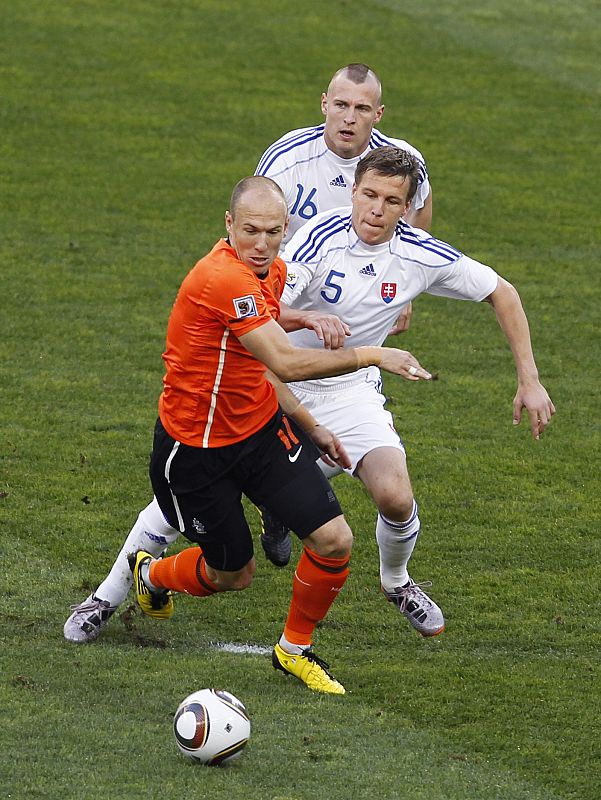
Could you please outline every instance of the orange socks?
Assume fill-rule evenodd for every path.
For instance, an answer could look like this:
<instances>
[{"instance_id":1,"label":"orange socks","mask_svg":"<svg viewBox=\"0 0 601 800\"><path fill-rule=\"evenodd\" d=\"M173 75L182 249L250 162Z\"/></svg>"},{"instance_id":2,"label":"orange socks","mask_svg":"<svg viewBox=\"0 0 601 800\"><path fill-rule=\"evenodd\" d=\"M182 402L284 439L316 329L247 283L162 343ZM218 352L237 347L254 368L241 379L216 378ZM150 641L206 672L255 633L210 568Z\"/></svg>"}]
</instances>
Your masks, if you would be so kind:
<instances>
[{"instance_id":1,"label":"orange socks","mask_svg":"<svg viewBox=\"0 0 601 800\"><path fill-rule=\"evenodd\" d=\"M334 558L320 556L305 546L293 576L292 598L284 630L284 638L293 645L310 646L315 625L324 618L349 575L349 556ZM168 589L201 597L209 596L220 590L207 576L205 560L200 547L189 547L174 556L152 561L149 568L149 580L156 589Z\"/></svg>"},{"instance_id":2,"label":"orange socks","mask_svg":"<svg viewBox=\"0 0 601 800\"><path fill-rule=\"evenodd\" d=\"M294 575L292 599L284 631L284 636L288 642L302 646L311 645L312 634L317 623L325 617L331 605L347 579L349 572L348 568L350 556L339 558L330 558L318 555L305 546Z\"/></svg>"},{"instance_id":3,"label":"orange socks","mask_svg":"<svg viewBox=\"0 0 601 800\"><path fill-rule=\"evenodd\" d=\"M219 591L206 575L206 564L201 548L192 546L183 550L176 555L151 562L149 569L149 580L156 588L172 590L202 597L211 595Z\"/></svg>"}]
</instances>

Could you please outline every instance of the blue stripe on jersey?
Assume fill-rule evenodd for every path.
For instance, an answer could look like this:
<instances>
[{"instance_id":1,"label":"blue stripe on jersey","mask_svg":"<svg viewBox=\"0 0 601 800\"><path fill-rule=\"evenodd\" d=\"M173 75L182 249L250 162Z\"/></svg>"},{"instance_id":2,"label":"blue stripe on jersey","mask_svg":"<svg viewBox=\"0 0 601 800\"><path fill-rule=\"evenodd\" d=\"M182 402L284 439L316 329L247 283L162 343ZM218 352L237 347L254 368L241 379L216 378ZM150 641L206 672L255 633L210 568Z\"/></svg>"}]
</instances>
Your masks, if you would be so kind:
<instances>
[{"instance_id":1,"label":"blue stripe on jersey","mask_svg":"<svg viewBox=\"0 0 601 800\"><path fill-rule=\"evenodd\" d=\"M323 135L324 125L322 124L313 128L303 129L301 133L296 133L293 135L287 135L269 147L262 157L255 172L255 175L264 175L278 158L288 152L309 142L319 138Z\"/></svg>"},{"instance_id":2,"label":"blue stripe on jersey","mask_svg":"<svg viewBox=\"0 0 601 800\"><path fill-rule=\"evenodd\" d=\"M381 146L390 146L399 147L399 145L374 128L371 135L369 145L371 149L374 149ZM409 151L417 160L419 167L419 182L421 185L427 176L425 161L416 155L411 151Z\"/></svg>"},{"instance_id":3,"label":"blue stripe on jersey","mask_svg":"<svg viewBox=\"0 0 601 800\"><path fill-rule=\"evenodd\" d=\"M452 263L462 257L462 253L443 241L430 237L425 238L414 230L407 223L400 221L395 230L395 234L401 241L433 253L443 259L448 263Z\"/></svg>"},{"instance_id":4,"label":"blue stripe on jersey","mask_svg":"<svg viewBox=\"0 0 601 800\"><path fill-rule=\"evenodd\" d=\"M339 215L330 216L313 228L305 239L292 256L292 261L309 262L311 258L315 256L325 241L337 233L346 230L350 230L351 224L351 214L343 217Z\"/></svg>"}]
</instances>

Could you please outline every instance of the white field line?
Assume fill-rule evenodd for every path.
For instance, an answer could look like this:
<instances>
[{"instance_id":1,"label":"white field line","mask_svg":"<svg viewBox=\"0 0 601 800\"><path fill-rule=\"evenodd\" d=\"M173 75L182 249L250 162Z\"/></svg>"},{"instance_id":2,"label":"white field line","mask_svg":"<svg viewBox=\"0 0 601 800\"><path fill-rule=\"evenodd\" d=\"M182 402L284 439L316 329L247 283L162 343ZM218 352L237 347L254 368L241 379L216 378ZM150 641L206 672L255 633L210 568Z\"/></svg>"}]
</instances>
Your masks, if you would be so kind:
<instances>
[{"instance_id":1,"label":"white field line","mask_svg":"<svg viewBox=\"0 0 601 800\"><path fill-rule=\"evenodd\" d=\"M258 645L248 644L240 644L228 642L214 642L211 646L215 649L230 653L244 655L266 655L271 653L272 647L267 648Z\"/></svg>"}]
</instances>

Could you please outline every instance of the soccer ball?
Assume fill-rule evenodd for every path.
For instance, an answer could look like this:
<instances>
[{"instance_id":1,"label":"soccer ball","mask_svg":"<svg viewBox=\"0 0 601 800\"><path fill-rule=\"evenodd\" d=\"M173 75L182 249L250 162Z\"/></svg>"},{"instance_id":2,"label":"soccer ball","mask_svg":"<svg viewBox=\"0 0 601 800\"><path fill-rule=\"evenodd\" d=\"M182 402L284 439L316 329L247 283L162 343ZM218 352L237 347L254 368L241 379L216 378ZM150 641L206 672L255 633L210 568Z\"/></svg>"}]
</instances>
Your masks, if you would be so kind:
<instances>
[{"instance_id":1,"label":"soccer ball","mask_svg":"<svg viewBox=\"0 0 601 800\"><path fill-rule=\"evenodd\" d=\"M181 702L175 714L173 723L175 739L178 747L185 756L204 764L213 766L223 764L239 757L250 736L250 721L244 705L232 694L223 690L206 688L192 693Z\"/></svg>"}]
</instances>

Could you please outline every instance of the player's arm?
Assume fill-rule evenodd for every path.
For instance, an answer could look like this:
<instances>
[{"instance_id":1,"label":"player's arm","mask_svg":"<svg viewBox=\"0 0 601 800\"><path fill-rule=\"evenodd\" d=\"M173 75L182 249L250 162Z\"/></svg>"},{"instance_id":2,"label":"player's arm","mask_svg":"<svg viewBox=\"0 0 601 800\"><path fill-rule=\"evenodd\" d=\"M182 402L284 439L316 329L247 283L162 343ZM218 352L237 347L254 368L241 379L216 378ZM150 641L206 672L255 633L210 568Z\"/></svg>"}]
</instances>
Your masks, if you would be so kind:
<instances>
[{"instance_id":1,"label":"player's arm","mask_svg":"<svg viewBox=\"0 0 601 800\"><path fill-rule=\"evenodd\" d=\"M273 385L277 393L279 404L287 416L292 418L307 434L322 453L322 459L330 466L338 465L344 468L351 468L351 462L346 451L337 436L324 426L318 423L312 415L300 402L291 391L271 370L266 370L266 376Z\"/></svg>"},{"instance_id":2,"label":"player's arm","mask_svg":"<svg viewBox=\"0 0 601 800\"><path fill-rule=\"evenodd\" d=\"M283 329L288 332L306 328L314 331L326 349L336 349L344 346L345 338L351 335L350 327L335 315L312 311L295 309L281 302L279 322Z\"/></svg>"},{"instance_id":3,"label":"player's arm","mask_svg":"<svg viewBox=\"0 0 601 800\"><path fill-rule=\"evenodd\" d=\"M336 350L321 350L296 348L292 345L283 329L271 318L264 324L240 336L239 340L252 355L267 366L282 382L287 382L323 378L353 372L360 368L373 365L403 377L408 380L431 379L430 373L423 369L415 357L409 352L394 348L365 346L354 348L340 348Z\"/></svg>"},{"instance_id":4,"label":"player's arm","mask_svg":"<svg viewBox=\"0 0 601 800\"><path fill-rule=\"evenodd\" d=\"M408 302L402 309L393 326L388 334L390 336L402 333L408 330L409 328L412 315L412 303Z\"/></svg>"},{"instance_id":5,"label":"player's arm","mask_svg":"<svg viewBox=\"0 0 601 800\"><path fill-rule=\"evenodd\" d=\"M508 282L499 276L496 289L486 299L494 308L499 324L505 335L511 348L517 372L518 385L513 404L513 419L516 426L520 422L522 409L527 408L533 437L537 440L555 412L555 408L545 388L540 382L532 348L528 322L517 290Z\"/></svg>"}]
</instances>

